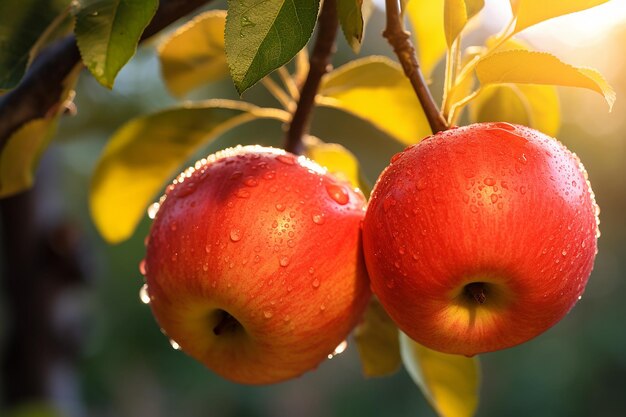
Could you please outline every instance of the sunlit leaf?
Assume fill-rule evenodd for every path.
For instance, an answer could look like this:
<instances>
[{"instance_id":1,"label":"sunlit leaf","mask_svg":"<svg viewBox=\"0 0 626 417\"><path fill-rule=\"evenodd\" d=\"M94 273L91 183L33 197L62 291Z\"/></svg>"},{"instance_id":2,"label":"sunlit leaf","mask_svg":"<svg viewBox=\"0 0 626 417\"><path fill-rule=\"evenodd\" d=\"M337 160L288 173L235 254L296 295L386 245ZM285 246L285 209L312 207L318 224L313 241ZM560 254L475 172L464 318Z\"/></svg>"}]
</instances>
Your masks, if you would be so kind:
<instances>
[{"instance_id":1,"label":"sunlit leaf","mask_svg":"<svg viewBox=\"0 0 626 417\"><path fill-rule=\"evenodd\" d=\"M326 143L315 137L311 136L307 136L304 141L305 149L305 155L328 169L330 173L343 180L350 182L354 187L359 188L367 195L371 187L364 180L360 172L359 163L356 157L346 148L340 144L332 143Z\"/></svg>"},{"instance_id":2,"label":"sunlit leaf","mask_svg":"<svg viewBox=\"0 0 626 417\"><path fill-rule=\"evenodd\" d=\"M366 24L370 16L373 5L371 0L338 0L337 7L339 21L346 40L356 54L360 50Z\"/></svg>"},{"instance_id":3,"label":"sunlit leaf","mask_svg":"<svg viewBox=\"0 0 626 417\"><path fill-rule=\"evenodd\" d=\"M420 67L425 77L429 78L434 68L444 55L447 47L445 31L444 30L444 0L410 0L405 8L409 19L415 39Z\"/></svg>"},{"instance_id":4,"label":"sunlit leaf","mask_svg":"<svg viewBox=\"0 0 626 417\"><path fill-rule=\"evenodd\" d=\"M547 85L519 84L506 84L502 85L492 85L485 87L470 105L470 117L473 122L504 121L529 126L551 136L556 136L560 125L560 109L557 91L555 87Z\"/></svg>"},{"instance_id":5,"label":"sunlit leaf","mask_svg":"<svg viewBox=\"0 0 626 417\"><path fill-rule=\"evenodd\" d=\"M444 27L447 44L449 48L462 30L467 22L468 18L464 0L444 0Z\"/></svg>"},{"instance_id":6,"label":"sunlit leaf","mask_svg":"<svg viewBox=\"0 0 626 417\"><path fill-rule=\"evenodd\" d=\"M480 380L480 371L477 357L469 358L463 356L440 353L427 348L415 342L403 333L400 333L400 347L403 363L409 374L422 391L426 398L440 417L470 417L474 415L478 405Z\"/></svg>"},{"instance_id":7,"label":"sunlit leaf","mask_svg":"<svg viewBox=\"0 0 626 417\"><path fill-rule=\"evenodd\" d=\"M540 84L577 87L589 89L602 94L611 109L615 100L615 92L598 71L592 69L575 67L564 63L554 56L547 53L535 52L524 50L509 50L492 54L479 61L476 67L476 73L479 81L482 85L507 83Z\"/></svg>"},{"instance_id":8,"label":"sunlit leaf","mask_svg":"<svg viewBox=\"0 0 626 417\"><path fill-rule=\"evenodd\" d=\"M162 111L134 119L122 126L112 137L105 148L95 169L90 190L90 205L92 217L101 234L111 243L117 243L129 237L145 213L146 208L167 180L173 176L182 164L198 150L224 132L245 122L260 118L267 118L287 121L290 117L282 110L260 108L243 102L224 100L208 100L208 101Z\"/></svg>"},{"instance_id":9,"label":"sunlit leaf","mask_svg":"<svg viewBox=\"0 0 626 417\"><path fill-rule=\"evenodd\" d=\"M516 33L528 27L555 17L584 10L607 2L608 0L510 0L511 6L513 13L516 18L516 23L513 33Z\"/></svg>"},{"instance_id":10,"label":"sunlit leaf","mask_svg":"<svg viewBox=\"0 0 626 417\"><path fill-rule=\"evenodd\" d=\"M46 30L64 10L69 4L71 0L1 0L0 5L0 90L13 88L20 82L29 62L31 50Z\"/></svg>"},{"instance_id":11,"label":"sunlit leaf","mask_svg":"<svg viewBox=\"0 0 626 417\"><path fill-rule=\"evenodd\" d=\"M96 79L104 86L112 88L115 78L119 71L130 59L135 53L141 35L157 10L159 0L77 0L76 21L74 30L78 46L84 63Z\"/></svg>"},{"instance_id":12,"label":"sunlit leaf","mask_svg":"<svg viewBox=\"0 0 626 417\"><path fill-rule=\"evenodd\" d=\"M0 198L29 189L34 183L34 176L40 157L54 135L59 117L65 110L73 98L74 94L73 89L76 83L80 70L80 66L76 66L70 73L63 82L63 88L56 104L45 117L31 120L23 125L10 136L0 151Z\"/></svg>"},{"instance_id":13,"label":"sunlit leaf","mask_svg":"<svg viewBox=\"0 0 626 417\"><path fill-rule=\"evenodd\" d=\"M377 377L389 375L397 371L402 363L400 354L399 333L395 324L384 310L382 306L376 298L372 298L363 317L363 321L355 328L354 335L361 361L364 374L369 377Z\"/></svg>"},{"instance_id":14,"label":"sunlit leaf","mask_svg":"<svg viewBox=\"0 0 626 417\"><path fill-rule=\"evenodd\" d=\"M387 134L406 144L416 143L431 132L421 106L400 66L386 57L372 56L353 61L326 75L322 81L318 98L318 104L336 108L349 112L368 121Z\"/></svg>"},{"instance_id":15,"label":"sunlit leaf","mask_svg":"<svg viewBox=\"0 0 626 417\"><path fill-rule=\"evenodd\" d=\"M255 0L228 0L228 13L225 31L225 44L228 64L235 86L240 94L271 72L289 61L305 46L311 35L316 22L319 5L319 0L301 0L297 1L275 0L270 0L259 2Z\"/></svg>"},{"instance_id":16,"label":"sunlit leaf","mask_svg":"<svg viewBox=\"0 0 626 417\"><path fill-rule=\"evenodd\" d=\"M197 87L223 78L228 75L228 67L224 47L224 32L226 17L226 11L220 10L211 10L198 16L178 29L166 39L159 49L159 55L163 77L168 88L174 95L181 96Z\"/></svg>"}]
</instances>

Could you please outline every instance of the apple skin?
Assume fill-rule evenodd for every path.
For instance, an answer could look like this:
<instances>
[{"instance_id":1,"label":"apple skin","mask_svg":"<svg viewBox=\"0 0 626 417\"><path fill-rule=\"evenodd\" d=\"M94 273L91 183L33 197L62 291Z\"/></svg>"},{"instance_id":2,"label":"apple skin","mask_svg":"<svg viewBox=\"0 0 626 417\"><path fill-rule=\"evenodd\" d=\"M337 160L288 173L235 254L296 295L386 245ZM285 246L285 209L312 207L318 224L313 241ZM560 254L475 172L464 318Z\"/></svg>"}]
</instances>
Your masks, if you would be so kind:
<instances>
[{"instance_id":1,"label":"apple skin","mask_svg":"<svg viewBox=\"0 0 626 417\"><path fill-rule=\"evenodd\" d=\"M153 223L149 236L145 263L147 286L152 311L163 330L182 350L222 376L236 382L250 384L274 383L295 377L314 368L342 342L361 317L371 295L362 252L360 229L366 202L360 191L326 173L319 165L303 157L296 157L281 150L256 146L230 148L213 155L182 174L169 188Z\"/></svg>"},{"instance_id":2,"label":"apple skin","mask_svg":"<svg viewBox=\"0 0 626 417\"><path fill-rule=\"evenodd\" d=\"M510 347L524 342L542 333L563 318L582 295L597 253L598 209L584 168L577 157L556 140L530 128L503 123L482 123L448 130L429 137L393 157L391 163L380 176L373 190L363 227L364 251L372 288L391 317L408 336L427 347L442 352L469 356Z\"/></svg>"}]
</instances>

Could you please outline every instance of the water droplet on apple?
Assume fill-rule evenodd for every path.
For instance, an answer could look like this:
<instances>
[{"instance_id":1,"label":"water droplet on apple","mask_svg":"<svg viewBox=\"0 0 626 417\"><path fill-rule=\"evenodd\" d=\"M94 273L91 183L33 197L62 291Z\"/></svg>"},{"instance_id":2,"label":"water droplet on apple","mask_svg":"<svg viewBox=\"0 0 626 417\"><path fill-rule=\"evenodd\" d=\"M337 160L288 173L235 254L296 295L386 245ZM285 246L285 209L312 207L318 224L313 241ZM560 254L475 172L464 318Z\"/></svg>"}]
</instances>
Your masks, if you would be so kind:
<instances>
[{"instance_id":1,"label":"water droplet on apple","mask_svg":"<svg viewBox=\"0 0 626 417\"><path fill-rule=\"evenodd\" d=\"M155 202L148 207L147 212L148 216L150 219L154 219L156 216L160 208L160 203L156 202Z\"/></svg>"},{"instance_id":2,"label":"water droplet on apple","mask_svg":"<svg viewBox=\"0 0 626 417\"><path fill-rule=\"evenodd\" d=\"M275 171L271 170L273 171L266 172L263 176L264 179L269 180L276 178L275 177Z\"/></svg>"},{"instance_id":3,"label":"water droplet on apple","mask_svg":"<svg viewBox=\"0 0 626 417\"><path fill-rule=\"evenodd\" d=\"M285 210L285 205L278 203L280 204L276 204L276 206L275 206L277 210L277 211L282 212Z\"/></svg>"},{"instance_id":4,"label":"water droplet on apple","mask_svg":"<svg viewBox=\"0 0 626 417\"><path fill-rule=\"evenodd\" d=\"M289 259L286 257L282 257L279 262L280 266L284 267L288 266L289 263Z\"/></svg>"},{"instance_id":5,"label":"water droplet on apple","mask_svg":"<svg viewBox=\"0 0 626 417\"><path fill-rule=\"evenodd\" d=\"M329 360L330 359L331 359L338 355L342 353L346 350L348 346L348 342L345 340L344 340L336 347L332 353L327 356Z\"/></svg>"},{"instance_id":6,"label":"water droplet on apple","mask_svg":"<svg viewBox=\"0 0 626 417\"><path fill-rule=\"evenodd\" d=\"M320 212L316 211L315 210L312 214L312 219L314 223L320 225L324 223L324 214Z\"/></svg>"},{"instance_id":7,"label":"water droplet on apple","mask_svg":"<svg viewBox=\"0 0 626 417\"><path fill-rule=\"evenodd\" d=\"M495 204L498 200L498 195L494 193L495 194L491 194L490 198L491 202Z\"/></svg>"},{"instance_id":8,"label":"water droplet on apple","mask_svg":"<svg viewBox=\"0 0 626 417\"><path fill-rule=\"evenodd\" d=\"M313 288L319 288L320 284L319 278L318 280L317 278L313 280L312 284Z\"/></svg>"},{"instance_id":9,"label":"water droplet on apple","mask_svg":"<svg viewBox=\"0 0 626 417\"><path fill-rule=\"evenodd\" d=\"M509 123L505 122L497 122L493 124L493 126L498 128L510 131L515 131L516 129L516 127Z\"/></svg>"},{"instance_id":10,"label":"water droplet on apple","mask_svg":"<svg viewBox=\"0 0 626 417\"><path fill-rule=\"evenodd\" d=\"M526 154L522 154L519 158L518 156L518 161L523 164L526 164L527 163L527 159L525 155Z\"/></svg>"},{"instance_id":11,"label":"water droplet on apple","mask_svg":"<svg viewBox=\"0 0 626 417\"><path fill-rule=\"evenodd\" d=\"M141 260L139 264L139 271L143 277L144 276L145 276L147 272L146 266L146 262L145 258Z\"/></svg>"},{"instance_id":12,"label":"water droplet on apple","mask_svg":"<svg viewBox=\"0 0 626 417\"><path fill-rule=\"evenodd\" d=\"M336 202L341 205L346 205L349 201L349 196L345 188L339 185L333 184L327 184L325 188L327 192L331 199L332 199Z\"/></svg>"},{"instance_id":13,"label":"water droplet on apple","mask_svg":"<svg viewBox=\"0 0 626 417\"><path fill-rule=\"evenodd\" d=\"M242 231L241 233L240 229L232 229L230 232L230 238L232 242L236 242L240 241L242 237Z\"/></svg>"},{"instance_id":14,"label":"water droplet on apple","mask_svg":"<svg viewBox=\"0 0 626 417\"><path fill-rule=\"evenodd\" d=\"M140 301L144 304L149 304L151 300L149 295L148 288L147 284L145 284L140 288L139 295Z\"/></svg>"},{"instance_id":15,"label":"water droplet on apple","mask_svg":"<svg viewBox=\"0 0 626 417\"><path fill-rule=\"evenodd\" d=\"M470 207L470 211L473 213L477 213L478 211L478 210L477 206L472 204Z\"/></svg>"},{"instance_id":16,"label":"water droplet on apple","mask_svg":"<svg viewBox=\"0 0 626 417\"><path fill-rule=\"evenodd\" d=\"M176 262L178 257L178 255L176 252L172 254L171 259L172 262Z\"/></svg>"},{"instance_id":17,"label":"water droplet on apple","mask_svg":"<svg viewBox=\"0 0 626 417\"><path fill-rule=\"evenodd\" d=\"M248 177L244 180L243 184L249 187L255 187L258 185L258 181L256 178L252 177Z\"/></svg>"},{"instance_id":18,"label":"water droplet on apple","mask_svg":"<svg viewBox=\"0 0 626 417\"><path fill-rule=\"evenodd\" d=\"M205 262L202 267L203 271L206 271L204 272L208 271L209 266L207 262Z\"/></svg>"},{"instance_id":19,"label":"water droplet on apple","mask_svg":"<svg viewBox=\"0 0 626 417\"><path fill-rule=\"evenodd\" d=\"M174 350L180 350L180 346L177 342L172 339L170 339L169 342L171 346Z\"/></svg>"},{"instance_id":20,"label":"water droplet on apple","mask_svg":"<svg viewBox=\"0 0 626 417\"><path fill-rule=\"evenodd\" d=\"M484 184L488 186L492 186L496 185L496 181L492 178L490 177L488 177L484 179Z\"/></svg>"},{"instance_id":21,"label":"water droplet on apple","mask_svg":"<svg viewBox=\"0 0 626 417\"><path fill-rule=\"evenodd\" d=\"M562 256L566 256L567 255L567 251L565 249L561 252Z\"/></svg>"},{"instance_id":22,"label":"water droplet on apple","mask_svg":"<svg viewBox=\"0 0 626 417\"><path fill-rule=\"evenodd\" d=\"M185 182L179 185L176 197L180 198L184 198L194 193L197 187L197 183L194 181L185 181Z\"/></svg>"},{"instance_id":23,"label":"water droplet on apple","mask_svg":"<svg viewBox=\"0 0 626 417\"><path fill-rule=\"evenodd\" d=\"M236 192L236 196L239 198L249 198L250 196L250 192L244 189L241 189Z\"/></svg>"},{"instance_id":24,"label":"water droplet on apple","mask_svg":"<svg viewBox=\"0 0 626 417\"><path fill-rule=\"evenodd\" d=\"M289 155L278 155L276 158L278 161L284 164L289 165L294 165L296 161L295 160L293 156Z\"/></svg>"},{"instance_id":25,"label":"water droplet on apple","mask_svg":"<svg viewBox=\"0 0 626 417\"><path fill-rule=\"evenodd\" d=\"M313 274L315 270L313 267L310 267L308 271L310 273L308 274Z\"/></svg>"},{"instance_id":26,"label":"water droplet on apple","mask_svg":"<svg viewBox=\"0 0 626 417\"><path fill-rule=\"evenodd\" d=\"M320 311L324 311L326 308L325 304L321 304L320 307Z\"/></svg>"},{"instance_id":27,"label":"water droplet on apple","mask_svg":"<svg viewBox=\"0 0 626 417\"><path fill-rule=\"evenodd\" d=\"M418 191L422 191L426 189L428 185L426 181L423 179L421 179L417 182L416 187Z\"/></svg>"},{"instance_id":28,"label":"water droplet on apple","mask_svg":"<svg viewBox=\"0 0 626 417\"><path fill-rule=\"evenodd\" d=\"M526 188L525 186L521 186L519 190L522 195L524 195L526 192Z\"/></svg>"},{"instance_id":29,"label":"water droplet on apple","mask_svg":"<svg viewBox=\"0 0 626 417\"><path fill-rule=\"evenodd\" d=\"M266 310L263 312L263 316L267 319L270 319L273 315L272 311L268 310Z\"/></svg>"}]
</instances>

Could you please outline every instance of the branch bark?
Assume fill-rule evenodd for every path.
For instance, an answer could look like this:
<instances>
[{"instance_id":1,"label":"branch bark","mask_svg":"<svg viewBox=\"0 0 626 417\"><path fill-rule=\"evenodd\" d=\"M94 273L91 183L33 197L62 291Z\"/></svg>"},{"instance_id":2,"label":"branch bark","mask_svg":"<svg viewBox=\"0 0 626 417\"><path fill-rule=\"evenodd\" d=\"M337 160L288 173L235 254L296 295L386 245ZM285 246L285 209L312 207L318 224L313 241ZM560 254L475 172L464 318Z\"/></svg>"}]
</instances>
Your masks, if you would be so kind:
<instances>
[{"instance_id":1,"label":"branch bark","mask_svg":"<svg viewBox=\"0 0 626 417\"><path fill-rule=\"evenodd\" d=\"M310 59L310 66L308 74L301 91L297 106L288 129L285 142L285 150L295 154L301 154L303 150L303 137L308 131L316 95L322 78L329 70L331 66L331 57L335 49L335 41L339 24L338 20L336 0L325 0L318 20L319 24L314 47Z\"/></svg>"},{"instance_id":2,"label":"branch bark","mask_svg":"<svg viewBox=\"0 0 626 417\"><path fill-rule=\"evenodd\" d=\"M410 33L405 30L400 13L398 4L398 0L386 0L386 27L383 33L388 42L393 48L403 68L405 74L409 79L428 120L430 126L433 134L448 129L448 126L430 92L421 71L416 57L415 50L410 39Z\"/></svg>"},{"instance_id":3,"label":"branch bark","mask_svg":"<svg viewBox=\"0 0 626 417\"><path fill-rule=\"evenodd\" d=\"M34 119L43 118L50 114L59 104L59 100L63 90L63 82L76 65L80 65L80 56L74 36L69 36L44 49L36 58L19 85L14 89L0 97L0 150L4 147L13 133L23 125ZM154 35L170 24L211 1L212 0L161 0L159 7L154 17L142 35L142 41Z\"/></svg>"}]
</instances>

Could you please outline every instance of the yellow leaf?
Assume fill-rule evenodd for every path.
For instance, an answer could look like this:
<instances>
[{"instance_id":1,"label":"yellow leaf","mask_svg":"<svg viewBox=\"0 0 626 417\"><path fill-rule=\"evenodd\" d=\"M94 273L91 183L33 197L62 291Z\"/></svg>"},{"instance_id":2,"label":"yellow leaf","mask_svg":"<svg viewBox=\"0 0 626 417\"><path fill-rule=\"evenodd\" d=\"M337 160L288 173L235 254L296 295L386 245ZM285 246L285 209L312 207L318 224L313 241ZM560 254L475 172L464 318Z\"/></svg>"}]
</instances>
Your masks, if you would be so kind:
<instances>
[{"instance_id":1,"label":"yellow leaf","mask_svg":"<svg viewBox=\"0 0 626 417\"><path fill-rule=\"evenodd\" d=\"M315 137L309 135L304 138L305 155L319 164L328 169L329 172L339 178L352 184L355 188L360 188L366 195L369 191L370 187L364 180L360 173L359 163L356 157L346 148L340 144L332 143L326 143Z\"/></svg>"},{"instance_id":2,"label":"yellow leaf","mask_svg":"<svg viewBox=\"0 0 626 417\"><path fill-rule=\"evenodd\" d=\"M516 24L513 33L517 33L526 28L549 19L560 16L584 10L607 2L609 0L510 0L512 10L513 14L516 18Z\"/></svg>"},{"instance_id":3,"label":"yellow leaf","mask_svg":"<svg viewBox=\"0 0 626 417\"><path fill-rule=\"evenodd\" d=\"M474 415L478 405L480 378L479 362L476 357L470 358L442 353L431 350L415 342L403 333L400 333L400 347L403 362L407 371L414 381L418 385L429 402L440 417L470 417Z\"/></svg>"},{"instance_id":4,"label":"yellow leaf","mask_svg":"<svg viewBox=\"0 0 626 417\"><path fill-rule=\"evenodd\" d=\"M32 120L25 124L12 135L10 137L2 150L0 157L0 197L5 197L20 192L29 188L34 184L34 173L39 157L55 130L56 120L53 118L41 118Z\"/></svg>"},{"instance_id":5,"label":"yellow leaf","mask_svg":"<svg viewBox=\"0 0 626 417\"><path fill-rule=\"evenodd\" d=\"M509 83L532 84L543 84L587 88L603 95L611 110L615 100L615 92L598 71L592 69L575 67L564 63L554 56L547 53L535 52L524 50L508 50L491 54L479 61L476 66L476 75L482 85Z\"/></svg>"},{"instance_id":6,"label":"yellow leaf","mask_svg":"<svg viewBox=\"0 0 626 417\"><path fill-rule=\"evenodd\" d=\"M431 133L427 120L410 84L399 65L385 57L375 56L365 58L353 61L328 74L323 78L317 101L320 105L337 108L353 114L368 121L387 134L406 144L416 143L424 137Z\"/></svg>"},{"instance_id":7,"label":"yellow leaf","mask_svg":"<svg viewBox=\"0 0 626 417\"><path fill-rule=\"evenodd\" d=\"M90 192L90 206L92 218L103 237L111 243L117 243L129 237L145 213L146 208L167 180L173 176L182 164L204 145L226 131L245 122L260 118L276 119L285 122L290 119L288 113L281 110L260 108L244 102L225 100L209 100L199 103L162 111L133 119L117 130L107 144L93 174Z\"/></svg>"},{"instance_id":8,"label":"yellow leaf","mask_svg":"<svg viewBox=\"0 0 626 417\"><path fill-rule=\"evenodd\" d=\"M503 85L491 85L484 88L470 105L470 117L473 122L504 121L529 126L553 137L557 135L560 124L560 109L557 91L555 87L546 85L519 84L507 84Z\"/></svg>"},{"instance_id":9,"label":"yellow leaf","mask_svg":"<svg viewBox=\"0 0 626 417\"><path fill-rule=\"evenodd\" d=\"M467 22L468 18L464 0L445 0L444 5L444 25L446 40L449 49L459 35Z\"/></svg>"},{"instance_id":10,"label":"yellow leaf","mask_svg":"<svg viewBox=\"0 0 626 417\"><path fill-rule=\"evenodd\" d=\"M443 27L444 17L444 0L411 0L405 7L412 29L417 47L418 59L423 73L426 78L430 78L435 67L444 55L447 47L445 32Z\"/></svg>"},{"instance_id":11,"label":"yellow leaf","mask_svg":"<svg viewBox=\"0 0 626 417\"><path fill-rule=\"evenodd\" d=\"M224 49L224 34L226 11L222 10L211 10L198 16L178 29L165 40L159 48L159 55L163 77L168 88L175 96L181 96L199 86L224 78L229 72Z\"/></svg>"},{"instance_id":12,"label":"yellow leaf","mask_svg":"<svg viewBox=\"0 0 626 417\"><path fill-rule=\"evenodd\" d=\"M364 374L369 377L377 377L389 375L397 371L401 363L399 339L399 333L395 324L387 314L378 300L374 296L370 302L364 315L363 321L355 328L354 337L361 360Z\"/></svg>"}]
</instances>

